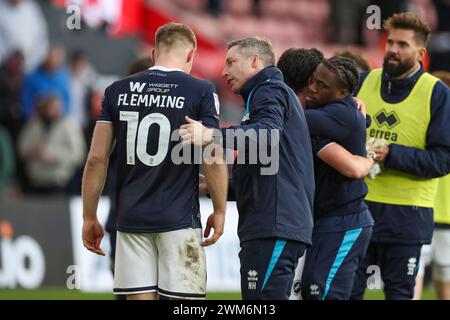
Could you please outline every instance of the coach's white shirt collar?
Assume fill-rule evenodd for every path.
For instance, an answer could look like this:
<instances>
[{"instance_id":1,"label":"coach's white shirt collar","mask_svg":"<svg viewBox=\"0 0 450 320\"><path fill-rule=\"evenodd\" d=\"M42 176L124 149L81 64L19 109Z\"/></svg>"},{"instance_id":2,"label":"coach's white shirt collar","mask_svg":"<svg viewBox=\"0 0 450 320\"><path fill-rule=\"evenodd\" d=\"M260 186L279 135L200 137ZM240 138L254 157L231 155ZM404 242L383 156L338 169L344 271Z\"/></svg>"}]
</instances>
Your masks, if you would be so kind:
<instances>
[{"instance_id":1,"label":"coach's white shirt collar","mask_svg":"<svg viewBox=\"0 0 450 320\"><path fill-rule=\"evenodd\" d=\"M154 66L152 67L151 67L147 70L157 70L166 72L177 71L184 72L183 70L176 68L169 68L162 66Z\"/></svg>"}]
</instances>

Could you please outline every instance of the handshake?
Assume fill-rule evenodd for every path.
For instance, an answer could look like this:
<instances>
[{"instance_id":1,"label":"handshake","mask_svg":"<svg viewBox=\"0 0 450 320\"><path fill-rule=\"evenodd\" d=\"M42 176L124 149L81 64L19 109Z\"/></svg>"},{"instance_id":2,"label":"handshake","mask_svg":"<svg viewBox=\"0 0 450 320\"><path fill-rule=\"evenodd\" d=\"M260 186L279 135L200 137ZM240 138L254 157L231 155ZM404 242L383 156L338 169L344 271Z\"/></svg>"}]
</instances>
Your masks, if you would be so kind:
<instances>
[{"instance_id":1,"label":"handshake","mask_svg":"<svg viewBox=\"0 0 450 320\"><path fill-rule=\"evenodd\" d=\"M381 171L380 162L385 159L386 156L389 151L389 148L386 139L380 139L370 138L366 143L367 156L371 158L376 162L373 166L369 173L369 178L374 179Z\"/></svg>"}]
</instances>

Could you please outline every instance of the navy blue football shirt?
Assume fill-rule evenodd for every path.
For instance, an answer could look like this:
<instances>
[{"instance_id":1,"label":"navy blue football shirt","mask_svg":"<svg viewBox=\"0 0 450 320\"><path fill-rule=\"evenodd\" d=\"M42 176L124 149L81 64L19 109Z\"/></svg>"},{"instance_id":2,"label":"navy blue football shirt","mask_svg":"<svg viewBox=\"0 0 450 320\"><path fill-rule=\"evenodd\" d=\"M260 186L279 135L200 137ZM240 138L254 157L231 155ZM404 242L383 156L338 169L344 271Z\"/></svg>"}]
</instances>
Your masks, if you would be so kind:
<instances>
[{"instance_id":1,"label":"navy blue football shirt","mask_svg":"<svg viewBox=\"0 0 450 320\"><path fill-rule=\"evenodd\" d=\"M201 226L198 198L198 182L199 164L193 164L195 150L192 146L180 148L178 130L181 125L186 123L185 116L201 121L206 127L219 128L219 101L212 84L189 75L180 70L155 66L149 69L115 82L106 89L98 122L111 122L114 126L117 154L117 176L116 205L118 218L117 230L125 232L161 232ZM192 154L186 154L190 149Z\"/></svg>"},{"instance_id":2,"label":"navy blue football shirt","mask_svg":"<svg viewBox=\"0 0 450 320\"><path fill-rule=\"evenodd\" d=\"M360 212L368 208L363 200L367 192L367 186L363 179L354 179L346 177L320 159L316 154L329 143L333 141L339 144L352 154L365 157L367 153L365 148L366 134L366 121L361 113L357 108L354 100L350 97L332 102L322 108L305 110L305 114L312 139L314 158L316 188L314 204L314 211L315 219L325 216L331 216L346 215Z\"/></svg>"}]
</instances>

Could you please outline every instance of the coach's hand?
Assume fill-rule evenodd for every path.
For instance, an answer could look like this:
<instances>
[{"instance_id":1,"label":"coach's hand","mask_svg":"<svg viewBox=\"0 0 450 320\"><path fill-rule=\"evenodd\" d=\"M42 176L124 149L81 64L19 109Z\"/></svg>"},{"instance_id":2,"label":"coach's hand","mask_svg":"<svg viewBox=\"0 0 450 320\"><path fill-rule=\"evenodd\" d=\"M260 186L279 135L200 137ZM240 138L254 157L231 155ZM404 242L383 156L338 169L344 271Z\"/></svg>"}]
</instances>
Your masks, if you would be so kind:
<instances>
[{"instance_id":1,"label":"coach's hand","mask_svg":"<svg viewBox=\"0 0 450 320\"><path fill-rule=\"evenodd\" d=\"M363 114L364 118L368 117L367 116L366 106L365 106L364 102L360 99L356 97L353 97L353 99L355 102L359 111Z\"/></svg>"},{"instance_id":2,"label":"coach's hand","mask_svg":"<svg viewBox=\"0 0 450 320\"><path fill-rule=\"evenodd\" d=\"M104 251L100 247L100 243L104 235L103 228L97 219L84 219L83 224L82 233L83 245L90 251L95 253L99 255L105 256Z\"/></svg>"},{"instance_id":3,"label":"coach's hand","mask_svg":"<svg viewBox=\"0 0 450 320\"><path fill-rule=\"evenodd\" d=\"M209 235L212 227L214 230L214 234L210 237L212 238L205 239L202 243L203 246L208 246L214 244L220 238L223 233L225 220L225 213L223 212L213 212L208 218L206 227L204 233L204 237L207 238Z\"/></svg>"},{"instance_id":4,"label":"coach's hand","mask_svg":"<svg viewBox=\"0 0 450 320\"><path fill-rule=\"evenodd\" d=\"M187 123L181 126L179 132L180 138L183 145L189 144L193 144L199 146L207 145L213 141L213 129L209 129L205 127L198 121L194 120L185 115L185 119Z\"/></svg>"}]
</instances>

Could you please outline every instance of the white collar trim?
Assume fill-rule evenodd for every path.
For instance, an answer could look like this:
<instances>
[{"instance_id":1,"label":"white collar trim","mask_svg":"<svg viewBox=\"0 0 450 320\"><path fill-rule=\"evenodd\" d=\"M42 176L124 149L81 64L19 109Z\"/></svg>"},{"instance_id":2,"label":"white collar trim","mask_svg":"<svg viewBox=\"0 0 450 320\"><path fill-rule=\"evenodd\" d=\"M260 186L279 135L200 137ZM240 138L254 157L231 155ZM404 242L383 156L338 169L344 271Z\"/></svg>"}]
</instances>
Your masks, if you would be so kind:
<instances>
[{"instance_id":1,"label":"white collar trim","mask_svg":"<svg viewBox=\"0 0 450 320\"><path fill-rule=\"evenodd\" d=\"M177 71L184 72L183 70L176 68L169 68L162 66L155 66L157 65L154 66L149 68L148 70L157 70L166 72Z\"/></svg>"}]
</instances>

